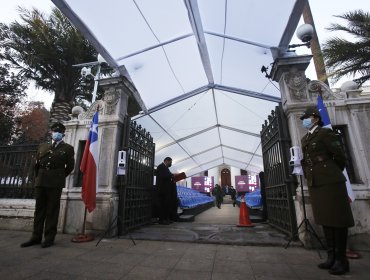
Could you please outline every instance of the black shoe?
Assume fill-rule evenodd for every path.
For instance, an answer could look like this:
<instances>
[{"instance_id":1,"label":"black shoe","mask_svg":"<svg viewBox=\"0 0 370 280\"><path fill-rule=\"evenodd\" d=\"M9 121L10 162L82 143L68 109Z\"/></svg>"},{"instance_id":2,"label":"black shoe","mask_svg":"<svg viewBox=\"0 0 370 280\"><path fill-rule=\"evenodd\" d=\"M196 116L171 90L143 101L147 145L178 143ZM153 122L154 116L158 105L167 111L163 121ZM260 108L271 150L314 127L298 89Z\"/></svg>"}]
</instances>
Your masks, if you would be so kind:
<instances>
[{"instance_id":1,"label":"black shoe","mask_svg":"<svg viewBox=\"0 0 370 280\"><path fill-rule=\"evenodd\" d=\"M54 245L54 242L50 241L44 241L41 245L42 248L46 248L50 247Z\"/></svg>"},{"instance_id":2,"label":"black shoe","mask_svg":"<svg viewBox=\"0 0 370 280\"><path fill-rule=\"evenodd\" d=\"M25 248L23 247L28 247L39 244L42 242L37 240L32 240L32 239L28 241L21 244L20 247Z\"/></svg>"},{"instance_id":3,"label":"black shoe","mask_svg":"<svg viewBox=\"0 0 370 280\"><path fill-rule=\"evenodd\" d=\"M333 266L330 268L329 273L333 275L342 275L348 272L349 272L349 264L348 260L344 260L342 261L336 260Z\"/></svg>"},{"instance_id":4,"label":"black shoe","mask_svg":"<svg viewBox=\"0 0 370 280\"><path fill-rule=\"evenodd\" d=\"M332 268L332 267L334 264L334 260L328 260L322 263L318 264L318 268L323 269L328 269Z\"/></svg>"}]
</instances>

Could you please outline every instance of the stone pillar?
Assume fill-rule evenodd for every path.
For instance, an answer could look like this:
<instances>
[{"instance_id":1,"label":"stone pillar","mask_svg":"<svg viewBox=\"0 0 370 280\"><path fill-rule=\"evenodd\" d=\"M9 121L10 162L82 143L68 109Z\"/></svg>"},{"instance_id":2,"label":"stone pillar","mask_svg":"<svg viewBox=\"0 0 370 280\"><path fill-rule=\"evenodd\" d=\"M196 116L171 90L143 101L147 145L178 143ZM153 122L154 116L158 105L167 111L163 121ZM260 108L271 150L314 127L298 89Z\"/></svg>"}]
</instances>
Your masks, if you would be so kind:
<instances>
[{"instance_id":1,"label":"stone pillar","mask_svg":"<svg viewBox=\"0 0 370 280\"><path fill-rule=\"evenodd\" d=\"M213 168L209 170L208 171L208 175L209 177L213 176L214 178L214 184L220 184L220 171L218 167L214 167L216 168Z\"/></svg>"},{"instance_id":2,"label":"stone pillar","mask_svg":"<svg viewBox=\"0 0 370 280\"><path fill-rule=\"evenodd\" d=\"M111 225L113 234L116 228L116 224L112 224L118 212L118 207L117 174L116 176L118 152L122 148L123 142L123 137L126 130L124 126L125 117L139 113L139 107L132 96L132 93L135 89L129 81L124 77L114 77L101 80L99 84L104 90L103 98L94 102L88 110L79 114L78 110L71 115L71 121L65 123L66 129L66 134L65 141L74 146L76 155L76 166L74 171L69 177L62 195L61 208L59 223L59 230L68 233L77 233L81 232L83 222L85 206L81 198L81 182L78 182L79 165L83 153L82 148L81 141L86 140L93 115L98 108L99 114L98 136L99 150L99 159L98 168L99 172L96 202L96 207L94 211L87 214L86 225L86 232L97 233L105 232Z\"/></svg>"},{"instance_id":3,"label":"stone pillar","mask_svg":"<svg viewBox=\"0 0 370 280\"><path fill-rule=\"evenodd\" d=\"M235 176L239 176L240 174L240 169L232 166L230 167L231 181L231 185L235 187L234 188L236 187Z\"/></svg>"},{"instance_id":4,"label":"stone pillar","mask_svg":"<svg viewBox=\"0 0 370 280\"><path fill-rule=\"evenodd\" d=\"M296 56L290 56L278 58L275 61L271 73L272 79L279 83L281 94L281 100L283 108L288 120L288 125L291 137L292 145L300 145L300 140L304 131L296 128L301 128L299 117L307 106L313 105L313 100L310 99L307 89L307 79L305 75L305 71L309 64L312 57L311 55L300 56L294 55Z\"/></svg>"},{"instance_id":5,"label":"stone pillar","mask_svg":"<svg viewBox=\"0 0 370 280\"><path fill-rule=\"evenodd\" d=\"M367 217L370 210L369 202L370 198L370 166L369 162L370 158L369 132L370 122L370 96L363 94L362 95L356 84L353 88L348 88L344 87L340 90L336 90L332 91L325 83L316 80L312 81L307 80L304 72L309 63L311 56L291 56L276 59L271 74L273 80L279 82L281 92L283 109L288 119L288 125L291 138L292 146L301 146L300 140L306 132L302 127L300 117L304 110L308 106L316 106L318 93L321 92L326 107L333 126L340 126L344 129L348 152L347 157L351 158L354 172L351 185L357 199L351 205L353 212L356 226L350 229L350 233L353 237L352 248L356 248L356 235L368 233L370 229L370 224ZM306 185L305 179L303 177L304 192L307 212L307 216L317 233L321 235L321 227L316 226L313 219L309 196ZM303 219L303 208L301 191L299 187L295 200L295 206L298 225ZM306 232L300 235L301 240L305 245L311 243Z\"/></svg>"},{"instance_id":6,"label":"stone pillar","mask_svg":"<svg viewBox=\"0 0 370 280\"><path fill-rule=\"evenodd\" d=\"M288 127L291 139L292 146L301 146L300 140L305 132L302 127L300 117L307 106L311 106L314 105L314 101L310 97L308 90L308 81L305 74L305 71L309 64L312 57L311 55L300 56L294 55L275 59L271 73L272 79L279 83L283 109L288 121ZM298 187L295 199L295 206L297 223L297 227L304 218L303 213L302 193L299 184ZM308 195L308 191L304 179L303 180L304 186L305 204L307 216L316 231L319 227L315 227L312 216L312 212ZM302 242L307 246L311 243L308 232L302 231L299 237ZM296 178L299 183L301 178Z\"/></svg>"}]
</instances>

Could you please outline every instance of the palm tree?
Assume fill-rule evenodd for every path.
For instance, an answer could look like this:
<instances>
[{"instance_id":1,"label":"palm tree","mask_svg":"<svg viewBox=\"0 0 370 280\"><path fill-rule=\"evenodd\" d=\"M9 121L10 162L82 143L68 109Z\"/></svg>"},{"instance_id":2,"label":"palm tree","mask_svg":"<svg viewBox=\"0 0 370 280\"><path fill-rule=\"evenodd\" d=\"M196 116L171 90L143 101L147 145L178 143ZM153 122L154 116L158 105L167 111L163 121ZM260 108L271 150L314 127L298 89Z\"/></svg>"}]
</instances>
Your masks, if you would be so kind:
<instances>
[{"instance_id":1,"label":"palm tree","mask_svg":"<svg viewBox=\"0 0 370 280\"><path fill-rule=\"evenodd\" d=\"M19 74L25 76L27 79L34 80L37 87L56 94L52 105L50 122L68 120L68 116L77 96L87 99L91 98L91 94L87 94L80 89L80 69L71 66L79 63L96 61L97 53L93 47L69 21L58 9L54 8L48 18L37 9L30 10L19 8L22 23L16 21L8 25L0 24L0 58L9 61L19 70Z\"/></svg>"},{"instance_id":2,"label":"palm tree","mask_svg":"<svg viewBox=\"0 0 370 280\"><path fill-rule=\"evenodd\" d=\"M336 17L346 20L347 24L346 26L339 24L331 24L328 30L333 31L343 31L348 33L354 37L356 41L352 42L338 37L334 37L328 40L324 43L322 52L331 77L332 77L336 83L342 77L350 75L357 77L354 81L361 85L370 79L370 14L361 10L357 10L352 12L348 12L342 15Z\"/></svg>"}]
</instances>

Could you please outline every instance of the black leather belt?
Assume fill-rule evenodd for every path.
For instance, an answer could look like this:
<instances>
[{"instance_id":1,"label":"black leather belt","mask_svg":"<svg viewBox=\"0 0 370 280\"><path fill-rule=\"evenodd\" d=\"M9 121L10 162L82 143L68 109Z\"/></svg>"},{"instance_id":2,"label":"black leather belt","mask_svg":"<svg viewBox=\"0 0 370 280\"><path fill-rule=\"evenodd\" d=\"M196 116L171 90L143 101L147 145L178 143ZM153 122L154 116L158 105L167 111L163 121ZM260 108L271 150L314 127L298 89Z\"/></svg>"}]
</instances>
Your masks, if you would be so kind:
<instances>
[{"instance_id":1,"label":"black leather belt","mask_svg":"<svg viewBox=\"0 0 370 280\"><path fill-rule=\"evenodd\" d=\"M311 158L306 158L305 163L306 161L307 165L312 166L318 163L325 161L329 159L329 156L325 155L319 155L315 156L312 160Z\"/></svg>"}]
</instances>

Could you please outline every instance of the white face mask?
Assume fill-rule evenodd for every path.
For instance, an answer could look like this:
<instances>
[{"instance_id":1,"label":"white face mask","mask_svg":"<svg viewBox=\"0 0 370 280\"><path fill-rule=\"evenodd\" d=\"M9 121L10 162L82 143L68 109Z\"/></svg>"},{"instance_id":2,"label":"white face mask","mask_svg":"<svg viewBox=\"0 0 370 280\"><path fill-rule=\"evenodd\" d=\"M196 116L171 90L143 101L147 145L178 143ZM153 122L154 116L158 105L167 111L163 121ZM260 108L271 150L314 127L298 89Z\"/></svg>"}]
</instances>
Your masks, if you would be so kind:
<instances>
[{"instance_id":1,"label":"white face mask","mask_svg":"<svg viewBox=\"0 0 370 280\"><path fill-rule=\"evenodd\" d=\"M311 118L307 118L303 120L302 123L303 127L307 129L309 129L312 125L312 120Z\"/></svg>"}]
</instances>

